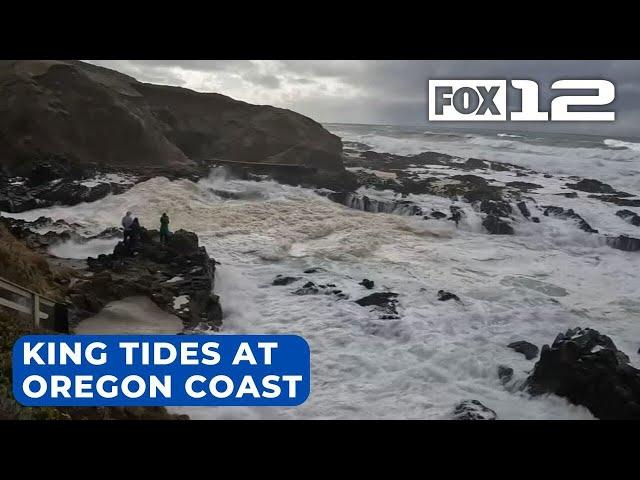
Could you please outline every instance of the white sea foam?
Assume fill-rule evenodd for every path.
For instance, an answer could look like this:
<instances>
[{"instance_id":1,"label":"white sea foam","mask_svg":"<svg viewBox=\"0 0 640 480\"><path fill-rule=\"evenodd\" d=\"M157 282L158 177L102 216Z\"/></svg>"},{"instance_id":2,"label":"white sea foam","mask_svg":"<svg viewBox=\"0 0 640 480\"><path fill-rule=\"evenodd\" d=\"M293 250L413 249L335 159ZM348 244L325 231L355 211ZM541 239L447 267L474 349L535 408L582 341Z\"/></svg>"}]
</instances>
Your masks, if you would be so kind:
<instances>
[{"instance_id":1,"label":"white sea foam","mask_svg":"<svg viewBox=\"0 0 640 480\"><path fill-rule=\"evenodd\" d=\"M517 223L515 236L488 236L482 232L480 215L467 204L458 203L467 213L457 229L452 222L350 210L308 190L267 181L257 182L234 180L215 173L197 183L156 178L137 185L125 193L92 203L27 212L19 216L34 219L41 215L77 222L95 233L118 224L124 211L132 209L144 225L155 225L164 210L170 215L173 227L196 231L210 254L222 263L217 269L216 290L222 300L225 333L290 333L304 335L312 349L312 394L301 407L264 409L206 408L177 409L199 418L448 418L455 402L474 397L497 412L500 418L593 418L588 411L554 395L535 398L506 390L497 379L497 366L504 363L515 369L515 382L524 380L535 364L505 346L514 340L527 340L539 346L552 341L558 333L574 326L590 326L608 334L629 356L640 347L637 253L618 251L605 246L593 235L580 231L570 221L544 216L540 224ZM352 301L372 292L357 284L364 278L375 280L375 291L391 290L399 293L399 320L384 320ZM316 283L333 283L349 297L343 301L329 295L293 296L296 285L272 286L277 274L301 276ZM432 209L448 212L449 200L420 194L408 197L428 212ZM238 192L257 192L261 195L224 200L211 191L221 188ZM439 288L458 294L463 302L441 302L436 299ZM392 192L366 192L373 198L392 198ZM309 267L321 267L317 274L302 274ZM583 196L577 199L554 198L558 202L583 201ZM557 187L549 184L547 196ZM594 227L601 227L596 217Z\"/></svg>"}]
</instances>

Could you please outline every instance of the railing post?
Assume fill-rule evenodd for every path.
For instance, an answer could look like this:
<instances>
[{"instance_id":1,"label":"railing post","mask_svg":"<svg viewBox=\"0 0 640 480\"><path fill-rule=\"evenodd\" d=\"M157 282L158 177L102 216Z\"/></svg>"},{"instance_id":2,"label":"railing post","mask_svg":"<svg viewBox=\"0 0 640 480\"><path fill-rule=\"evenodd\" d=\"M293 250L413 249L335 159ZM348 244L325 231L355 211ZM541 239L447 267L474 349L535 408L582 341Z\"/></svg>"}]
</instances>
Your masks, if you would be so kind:
<instances>
[{"instance_id":1,"label":"railing post","mask_svg":"<svg viewBox=\"0 0 640 480\"><path fill-rule=\"evenodd\" d=\"M32 305L34 325L38 329L40 325L40 299L38 294L33 292L32 297Z\"/></svg>"}]
</instances>

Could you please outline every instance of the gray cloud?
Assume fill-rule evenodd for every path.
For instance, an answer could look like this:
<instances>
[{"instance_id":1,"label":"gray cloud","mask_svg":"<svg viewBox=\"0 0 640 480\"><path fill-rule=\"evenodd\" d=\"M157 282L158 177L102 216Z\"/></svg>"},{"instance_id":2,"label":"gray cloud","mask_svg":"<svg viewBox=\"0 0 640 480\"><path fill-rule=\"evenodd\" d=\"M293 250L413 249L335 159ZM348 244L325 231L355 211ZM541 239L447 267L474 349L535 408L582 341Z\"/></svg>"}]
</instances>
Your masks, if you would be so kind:
<instances>
[{"instance_id":1,"label":"gray cloud","mask_svg":"<svg viewBox=\"0 0 640 480\"><path fill-rule=\"evenodd\" d=\"M249 102L273 105L298 111L322 122L328 122L427 125L426 83L429 78L520 78L537 80L541 86L541 106L545 106L550 97L548 90L551 83L558 78L603 78L611 80L616 84L616 100L613 105L617 113L616 123L537 123L533 125L510 123L507 128L629 136L640 136L640 61L429 61L283 60L276 61L222 60L138 60L104 61L92 60L93 63L118 70L141 81L181 86L201 91L213 91ZM474 123L473 127L504 128L504 125ZM463 127L463 124L450 124L454 127Z\"/></svg>"}]
</instances>

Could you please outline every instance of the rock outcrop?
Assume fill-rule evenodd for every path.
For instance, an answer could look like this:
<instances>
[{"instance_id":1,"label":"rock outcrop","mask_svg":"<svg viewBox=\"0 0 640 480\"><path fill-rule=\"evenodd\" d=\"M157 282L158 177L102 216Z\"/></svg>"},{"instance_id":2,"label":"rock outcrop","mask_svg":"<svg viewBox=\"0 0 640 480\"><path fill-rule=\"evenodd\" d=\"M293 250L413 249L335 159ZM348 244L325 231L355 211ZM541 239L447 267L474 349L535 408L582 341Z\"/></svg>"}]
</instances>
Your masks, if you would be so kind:
<instances>
[{"instance_id":1,"label":"rock outcrop","mask_svg":"<svg viewBox=\"0 0 640 480\"><path fill-rule=\"evenodd\" d=\"M477 400L466 400L459 403L454 407L453 414L453 418L456 420L463 420L467 421L472 420L497 420L497 415L495 411L487 407Z\"/></svg>"},{"instance_id":2,"label":"rock outcrop","mask_svg":"<svg viewBox=\"0 0 640 480\"><path fill-rule=\"evenodd\" d=\"M181 318L187 330L217 330L221 324L222 312L218 296L213 293L214 283L215 261L208 256L205 247L198 246L198 238L194 233L180 230L171 235L166 245L159 244L157 231L143 230L140 240L131 254L122 241L117 244L112 254L87 259L90 274L84 276L69 288L67 294L73 306L70 317L74 323L99 312L107 303L134 295L145 295L154 301L160 308Z\"/></svg>"},{"instance_id":3,"label":"rock outcrop","mask_svg":"<svg viewBox=\"0 0 640 480\"><path fill-rule=\"evenodd\" d=\"M584 405L599 419L640 419L640 371L628 364L629 360L628 356L616 348L615 344L609 337L591 329L575 328L559 334L551 346L545 344L542 349L540 359L536 364L533 372L527 380L526 386L530 393L537 395L547 393L552 393L565 397L575 404Z\"/></svg>"}]
</instances>

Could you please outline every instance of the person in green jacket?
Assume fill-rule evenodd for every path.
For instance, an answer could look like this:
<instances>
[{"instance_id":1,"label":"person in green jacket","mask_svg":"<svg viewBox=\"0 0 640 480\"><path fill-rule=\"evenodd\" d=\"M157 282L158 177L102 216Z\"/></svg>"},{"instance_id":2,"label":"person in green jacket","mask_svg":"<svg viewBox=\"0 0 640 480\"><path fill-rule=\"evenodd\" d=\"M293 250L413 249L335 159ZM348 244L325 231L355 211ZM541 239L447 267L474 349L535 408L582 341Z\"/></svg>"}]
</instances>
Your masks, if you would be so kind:
<instances>
[{"instance_id":1,"label":"person in green jacket","mask_svg":"<svg viewBox=\"0 0 640 480\"><path fill-rule=\"evenodd\" d=\"M169 233L169 225L170 221L168 216L165 211L162 215L160 221L161 225L160 230L160 240L162 244L164 244L168 241Z\"/></svg>"}]
</instances>

